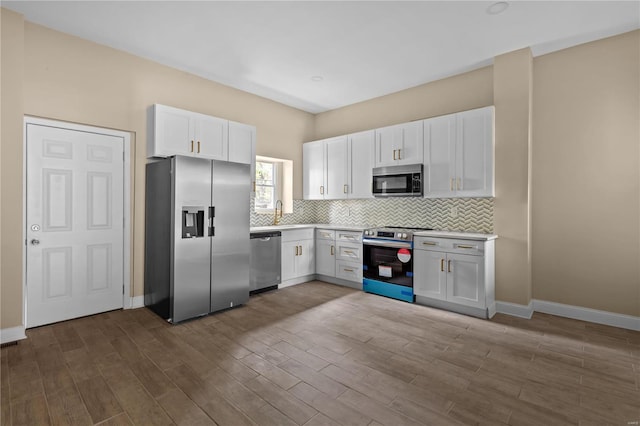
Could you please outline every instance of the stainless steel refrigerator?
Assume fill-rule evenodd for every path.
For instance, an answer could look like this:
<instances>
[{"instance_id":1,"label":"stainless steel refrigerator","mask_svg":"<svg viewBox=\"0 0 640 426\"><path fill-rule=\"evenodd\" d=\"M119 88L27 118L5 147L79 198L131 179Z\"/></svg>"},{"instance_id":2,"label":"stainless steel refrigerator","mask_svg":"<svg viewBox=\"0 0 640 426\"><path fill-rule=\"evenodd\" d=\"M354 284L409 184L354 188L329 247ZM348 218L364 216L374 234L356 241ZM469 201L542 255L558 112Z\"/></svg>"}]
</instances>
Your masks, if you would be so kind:
<instances>
[{"instance_id":1,"label":"stainless steel refrigerator","mask_svg":"<svg viewBox=\"0 0 640 426\"><path fill-rule=\"evenodd\" d=\"M174 323L243 304L248 301L250 276L249 206L250 188L250 165L180 156L176 156L146 165L145 280L145 305L163 318Z\"/></svg>"}]
</instances>

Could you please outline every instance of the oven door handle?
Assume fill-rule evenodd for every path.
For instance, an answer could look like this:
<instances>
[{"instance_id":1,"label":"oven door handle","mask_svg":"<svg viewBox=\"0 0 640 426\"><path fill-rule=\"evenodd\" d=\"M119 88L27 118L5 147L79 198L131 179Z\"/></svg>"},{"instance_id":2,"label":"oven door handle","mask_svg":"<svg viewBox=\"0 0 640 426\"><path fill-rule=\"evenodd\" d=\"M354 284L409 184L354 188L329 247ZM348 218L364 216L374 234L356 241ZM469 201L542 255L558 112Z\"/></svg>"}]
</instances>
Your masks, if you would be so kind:
<instances>
[{"instance_id":1,"label":"oven door handle","mask_svg":"<svg viewBox=\"0 0 640 426\"><path fill-rule=\"evenodd\" d=\"M410 249L414 247L411 242L390 241L384 240L374 239L370 239L364 238L362 241L363 245L376 246L380 247L401 248L405 248Z\"/></svg>"}]
</instances>

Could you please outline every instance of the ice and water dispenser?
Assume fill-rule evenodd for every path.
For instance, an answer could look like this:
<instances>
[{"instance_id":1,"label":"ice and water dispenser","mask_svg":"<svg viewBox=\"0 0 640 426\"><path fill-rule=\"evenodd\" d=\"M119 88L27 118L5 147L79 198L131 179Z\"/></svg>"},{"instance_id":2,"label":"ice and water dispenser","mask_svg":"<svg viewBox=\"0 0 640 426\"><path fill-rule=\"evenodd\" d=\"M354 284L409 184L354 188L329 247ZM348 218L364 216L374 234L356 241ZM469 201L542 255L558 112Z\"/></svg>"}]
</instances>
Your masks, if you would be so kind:
<instances>
[{"instance_id":1,"label":"ice and water dispenser","mask_svg":"<svg viewBox=\"0 0 640 426\"><path fill-rule=\"evenodd\" d=\"M204 218L205 208L201 206L196 207L188 206L184 206L182 209L182 238L197 238L204 237Z\"/></svg>"}]
</instances>

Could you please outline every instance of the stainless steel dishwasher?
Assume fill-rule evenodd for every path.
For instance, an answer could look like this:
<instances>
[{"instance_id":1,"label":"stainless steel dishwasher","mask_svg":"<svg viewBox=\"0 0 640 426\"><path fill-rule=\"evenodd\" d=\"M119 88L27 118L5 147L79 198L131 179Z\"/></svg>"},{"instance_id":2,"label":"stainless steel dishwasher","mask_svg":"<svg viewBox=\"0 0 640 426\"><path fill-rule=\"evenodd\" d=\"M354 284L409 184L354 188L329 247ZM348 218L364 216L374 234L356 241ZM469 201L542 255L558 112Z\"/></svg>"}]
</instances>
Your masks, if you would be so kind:
<instances>
[{"instance_id":1,"label":"stainless steel dishwasher","mask_svg":"<svg viewBox=\"0 0 640 426\"><path fill-rule=\"evenodd\" d=\"M250 264L251 268L250 275L250 290L252 294L273 289L281 282L281 231L268 231L266 232L252 232L250 235Z\"/></svg>"}]
</instances>

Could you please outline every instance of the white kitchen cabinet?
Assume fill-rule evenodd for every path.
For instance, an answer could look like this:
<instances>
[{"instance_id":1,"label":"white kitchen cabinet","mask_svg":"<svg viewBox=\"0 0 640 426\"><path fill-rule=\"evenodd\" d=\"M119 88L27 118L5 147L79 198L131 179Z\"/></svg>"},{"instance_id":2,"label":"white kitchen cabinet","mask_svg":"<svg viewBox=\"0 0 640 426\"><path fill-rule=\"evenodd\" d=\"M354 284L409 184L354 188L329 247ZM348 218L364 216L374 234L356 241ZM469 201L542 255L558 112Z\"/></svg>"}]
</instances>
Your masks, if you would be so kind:
<instances>
[{"instance_id":1,"label":"white kitchen cabinet","mask_svg":"<svg viewBox=\"0 0 640 426\"><path fill-rule=\"evenodd\" d=\"M303 147L303 198L308 200L325 199L371 198L371 172L373 165L373 131L368 131L346 136L342 136L305 143Z\"/></svg>"},{"instance_id":2,"label":"white kitchen cabinet","mask_svg":"<svg viewBox=\"0 0 640 426\"><path fill-rule=\"evenodd\" d=\"M304 229L299 229L282 231L282 242L281 263L282 285L286 286L292 284L305 281L305 277L315 274L314 239L314 228L306 228Z\"/></svg>"},{"instance_id":3,"label":"white kitchen cabinet","mask_svg":"<svg viewBox=\"0 0 640 426\"><path fill-rule=\"evenodd\" d=\"M251 165L250 173L251 187L255 192L255 168L256 146L256 126L230 121L228 123L228 161Z\"/></svg>"},{"instance_id":4,"label":"white kitchen cabinet","mask_svg":"<svg viewBox=\"0 0 640 426\"><path fill-rule=\"evenodd\" d=\"M325 199L346 199L348 196L348 145L346 136L337 137L325 140L326 158L326 163L325 174L326 184Z\"/></svg>"},{"instance_id":5,"label":"white kitchen cabinet","mask_svg":"<svg viewBox=\"0 0 640 426\"><path fill-rule=\"evenodd\" d=\"M223 119L183 110L163 105L155 104L154 109L154 135L149 140L147 157L166 157L174 155L183 155L228 161L228 121Z\"/></svg>"},{"instance_id":6,"label":"white kitchen cabinet","mask_svg":"<svg viewBox=\"0 0 640 426\"><path fill-rule=\"evenodd\" d=\"M423 121L416 121L380 128L375 130L375 167L410 164L422 164L423 160Z\"/></svg>"},{"instance_id":7,"label":"white kitchen cabinet","mask_svg":"<svg viewBox=\"0 0 640 426\"><path fill-rule=\"evenodd\" d=\"M317 229L315 236L315 272L324 276L335 277L336 270L335 253L335 230Z\"/></svg>"},{"instance_id":8,"label":"white kitchen cabinet","mask_svg":"<svg viewBox=\"0 0 640 426\"><path fill-rule=\"evenodd\" d=\"M494 242L493 238L485 241L414 236L414 291L417 302L457 311L482 317L492 317L495 312L495 285Z\"/></svg>"},{"instance_id":9,"label":"white kitchen cabinet","mask_svg":"<svg viewBox=\"0 0 640 426\"><path fill-rule=\"evenodd\" d=\"M460 197L494 197L494 162L493 110L492 106L424 120L424 196L431 198Z\"/></svg>"},{"instance_id":10,"label":"white kitchen cabinet","mask_svg":"<svg viewBox=\"0 0 640 426\"><path fill-rule=\"evenodd\" d=\"M324 199L325 195L326 181L326 159L325 140L303 143L303 199L308 200L313 200Z\"/></svg>"},{"instance_id":11,"label":"white kitchen cabinet","mask_svg":"<svg viewBox=\"0 0 640 426\"><path fill-rule=\"evenodd\" d=\"M351 134L347 136L348 143L347 147L348 151L348 174L347 179L348 198L353 199L360 199L373 198L372 191L372 170L374 166L375 134L376 133L372 130Z\"/></svg>"},{"instance_id":12,"label":"white kitchen cabinet","mask_svg":"<svg viewBox=\"0 0 640 426\"><path fill-rule=\"evenodd\" d=\"M332 278L336 278L361 284L362 280L362 232L360 231L317 229L315 236L316 248L315 252L316 260L316 274L321 275L323 279ZM346 284L343 282L330 280L338 284Z\"/></svg>"}]
</instances>

